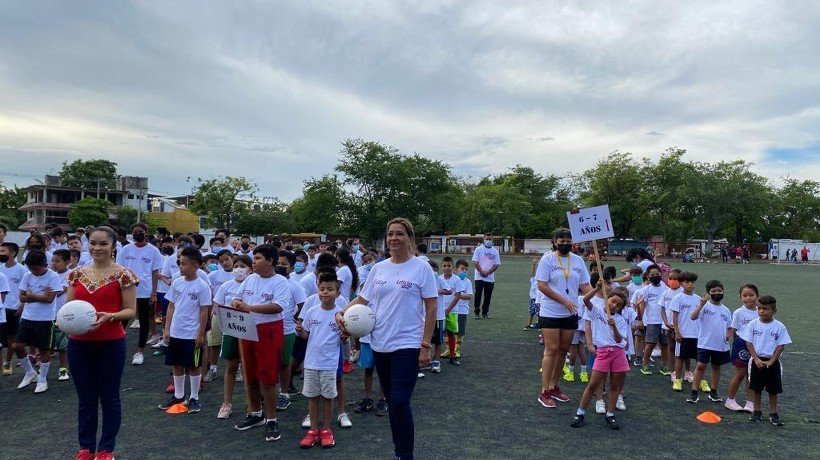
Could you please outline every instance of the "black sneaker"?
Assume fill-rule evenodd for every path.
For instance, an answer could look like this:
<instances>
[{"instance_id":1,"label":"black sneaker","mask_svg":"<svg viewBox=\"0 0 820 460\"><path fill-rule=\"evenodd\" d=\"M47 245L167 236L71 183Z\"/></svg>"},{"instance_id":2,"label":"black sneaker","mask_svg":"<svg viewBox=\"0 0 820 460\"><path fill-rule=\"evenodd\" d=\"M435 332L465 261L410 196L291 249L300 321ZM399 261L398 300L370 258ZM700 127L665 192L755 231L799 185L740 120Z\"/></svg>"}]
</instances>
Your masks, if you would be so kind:
<instances>
[{"instance_id":1,"label":"black sneaker","mask_svg":"<svg viewBox=\"0 0 820 460\"><path fill-rule=\"evenodd\" d=\"M298 394L299 392L293 384L293 382L291 382L289 386L288 393L292 396Z\"/></svg>"},{"instance_id":2,"label":"black sneaker","mask_svg":"<svg viewBox=\"0 0 820 460\"><path fill-rule=\"evenodd\" d=\"M481 316L477 313L475 313L474 318L475 319L481 319Z\"/></svg>"},{"instance_id":3,"label":"black sneaker","mask_svg":"<svg viewBox=\"0 0 820 460\"><path fill-rule=\"evenodd\" d=\"M605 416L605 420L608 426L613 430L619 430L619 426L617 422L616 421L614 416Z\"/></svg>"},{"instance_id":4,"label":"black sneaker","mask_svg":"<svg viewBox=\"0 0 820 460\"><path fill-rule=\"evenodd\" d=\"M265 422L264 414L259 416L251 414L246 414L243 420L237 423L234 428L240 431L244 431L253 428L263 426Z\"/></svg>"},{"instance_id":5,"label":"black sneaker","mask_svg":"<svg viewBox=\"0 0 820 460\"><path fill-rule=\"evenodd\" d=\"M373 400L369 398L364 398L355 405L354 412L357 413L361 413L370 412L374 410L375 406Z\"/></svg>"},{"instance_id":6,"label":"black sneaker","mask_svg":"<svg viewBox=\"0 0 820 460\"><path fill-rule=\"evenodd\" d=\"M277 441L281 438L281 434L278 425L278 421L266 421L265 424L265 441L272 442Z\"/></svg>"},{"instance_id":7,"label":"black sneaker","mask_svg":"<svg viewBox=\"0 0 820 460\"><path fill-rule=\"evenodd\" d=\"M772 424L772 425L780 427L784 426L783 422L782 422L777 413L770 413L770 415L769 419Z\"/></svg>"},{"instance_id":8,"label":"black sneaker","mask_svg":"<svg viewBox=\"0 0 820 460\"><path fill-rule=\"evenodd\" d=\"M172 396L167 402L158 406L159 410L166 410L175 405L184 402L184 399Z\"/></svg>"},{"instance_id":9,"label":"black sneaker","mask_svg":"<svg viewBox=\"0 0 820 460\"><path fill-rule=\"evenodd\" d=\"M379 399L376 404L375 409L375 415L378 416L382 417L388 415L388 408L387 403L385 399Z\"/></svg>"},{"instance_id":10,"label":"black sneaker","mask_svg":"<svg viewBox=\"0 0 820 460\"><path fill-rule=\"evenodd\" d=\"M188 407L188 413L197 413L201 411L201 406L200 402L196 399L191 398L186 402L186 406Z\"/></svg>"},{"instance_id":11,"label":"black sneaker","mask_svg":"<svg viewBox=\"0 0 820 460\"><path fill-rule=\"evenodd\" d=\"M685 400L689 403L697 403L699 400L699 396L697 391L692 391L691 396Z\"/></svg>"},{"instance_id":12,"label":"black sneaker","mask_svg":"<svg viewBox=\"0 0 820 460\"><path fill-rule=\"evenodd\" d=\"M583 426L585 423L585 415L576 415L573 422L570 425L571 427L576 428Z\"/></svg>"},{"instance_id":13,"label":"black sneaker","mask_svg":"<svg viewBox=\"0 0 820 460\"><path fill-rule=\"evenodd\" d=\"M461 364L460 358L453 358L452 357L451 362L454 366L460 366Z\"/></svg>"},{"instance_id":14,"label":"black sneaker","mask_svg":"<svg viewBox=\"0 0 820 460\"><path fill-rule=\"evenodd\" d=\"M719 396L716 390L712 390L709 394L709 399L714 402L723 402L724 400L723 398L719 397Z\"/></svg>"},{"instance_id":15,"label":"black sneaker","mask_svg":"<svg viewBox=\"0 0 820 460\"><path fill-rule=\"evenodd\" d=\"M755 422L758 423L762 421L762 411L754 411L752 415L749 419L751 422Z\"/></svg>"}]
</instances>

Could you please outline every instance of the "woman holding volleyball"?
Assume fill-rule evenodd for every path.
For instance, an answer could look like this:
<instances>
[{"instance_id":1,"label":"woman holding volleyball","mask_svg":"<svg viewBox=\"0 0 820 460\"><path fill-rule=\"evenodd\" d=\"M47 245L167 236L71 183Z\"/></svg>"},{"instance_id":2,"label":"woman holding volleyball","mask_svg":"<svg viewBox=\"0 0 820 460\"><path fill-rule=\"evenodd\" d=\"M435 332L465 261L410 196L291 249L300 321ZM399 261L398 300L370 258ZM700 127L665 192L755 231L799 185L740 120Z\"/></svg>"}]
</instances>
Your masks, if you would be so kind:
<instances>
[{"instance_id":1,"label":"woman holding volleyball","mask_svg":"<svg viewBox=\"0 0 820 460\"><path fill-rule=\"evenodd\" d=\"M371 270L360 294L335 316L337 321L344 330L344 311L356 304L370 305L375 313L375 324L371 336L371 347L373 351L375 367L386 398L396 459L412 459L414 447L414 426L410 402L420 367L430 365L430 341L435 323L438 297L436 278L429 265L411 254L414 247L414 233L412 224L405 218L397 218L390 221L387 226L386 242L390 252L390 258L375 265Z\"/></svg>"},{"instance_id":2,"label":"woman holding volleyball","mask_svg":"<svg viewBox=\"0 0 820 460\"><path fill-rule=\"evenodd\" d=\"M117 234L110 227L96 227L88 236L88 247L93 262L72 272L68 279L67 301L82 300L92 303L97 313L97 320L86 334L69 336L68 352L69 364L78 398L78 439L80 448L76 460L112 460L117 435L121 424L120 384L124 368L126 354L125 331L122 324L135 316L137 276L131 271L113 262ZM102 410L102 435L97 443L98 400Z\"/></svg>"}]
</instances>

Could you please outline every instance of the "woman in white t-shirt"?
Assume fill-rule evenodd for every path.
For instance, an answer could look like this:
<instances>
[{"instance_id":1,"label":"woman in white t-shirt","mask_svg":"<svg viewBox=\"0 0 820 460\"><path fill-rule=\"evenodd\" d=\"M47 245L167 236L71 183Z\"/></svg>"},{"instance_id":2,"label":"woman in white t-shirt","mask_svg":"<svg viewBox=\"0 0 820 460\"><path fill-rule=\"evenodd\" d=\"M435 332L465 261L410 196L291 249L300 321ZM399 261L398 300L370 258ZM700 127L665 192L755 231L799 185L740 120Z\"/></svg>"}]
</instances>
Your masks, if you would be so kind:
<instances>
[{"instance_id":1,"label":"woman in white t-shirt","mask_svg":"<svg viewBox=\"0 0 820 460\"><path fill-rule=\"evenodd\" d=\"M355 304L374 305L375 325L371 335L371 342L376 370L387 401L396 458L412 458L414 446L414 426L410 402L420 366L430 365L430 342L436 318L438 293L436 279L428 264L412 255L414 233L412 224L407 219L397 218L388 222L386 240L392 257L375 265L371 270L361 293L335 316L337 321L344 330L344 311Z\"/></svg>"},{"instance_id":2,"label":"woman in white t-shirt","mask_svg":"<svg viewBox=\"0 0 820 460\"><path fill-rule=\"evenodd\" d=\"M540 305L539 314L539 324L544 340L545 350L542 361L542 390L537 401L545 407L556 408L555 401L568 402L569 398L558 386L563 364L578 325L578 292L586 293L591 290L589 273L582 258L571 252L572 242L571 232L564 227L554 233L553 244L557 250L544 254L538 264L535 277L538 284Z\"/></svg>"}]
</instances>

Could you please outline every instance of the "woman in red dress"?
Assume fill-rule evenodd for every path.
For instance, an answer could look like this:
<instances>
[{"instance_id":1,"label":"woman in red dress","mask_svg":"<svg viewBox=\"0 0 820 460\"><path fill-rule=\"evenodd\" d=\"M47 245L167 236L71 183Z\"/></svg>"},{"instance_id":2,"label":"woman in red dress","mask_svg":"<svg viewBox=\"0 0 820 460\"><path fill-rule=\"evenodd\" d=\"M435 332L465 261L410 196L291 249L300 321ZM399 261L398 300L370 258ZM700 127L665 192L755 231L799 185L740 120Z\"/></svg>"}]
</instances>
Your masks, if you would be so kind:
<instances>
[{"instance_id":1,"label":"woman in red dress","mask_svg":"<svg viewBox=\"0 0 820 460\"><path fill-rule=\"evenodd\" d=\"M68 352L69 364L78 398L78 439L80 448L76 460L108 460L113 458L116 439L121 423L120 385L126 358L125 331L121 323L135 316L137 278L133 272L115 263L112 256L115 249L116 234L110 227L96 227L88 236L88 247L93 263L77 269L68 276L67 300L83 300L92 304L97 312L97 320L87 334L69 336ZM102 433L97 443L98 413L98 401L102 408Z\"/></svg>"}]
</instances>

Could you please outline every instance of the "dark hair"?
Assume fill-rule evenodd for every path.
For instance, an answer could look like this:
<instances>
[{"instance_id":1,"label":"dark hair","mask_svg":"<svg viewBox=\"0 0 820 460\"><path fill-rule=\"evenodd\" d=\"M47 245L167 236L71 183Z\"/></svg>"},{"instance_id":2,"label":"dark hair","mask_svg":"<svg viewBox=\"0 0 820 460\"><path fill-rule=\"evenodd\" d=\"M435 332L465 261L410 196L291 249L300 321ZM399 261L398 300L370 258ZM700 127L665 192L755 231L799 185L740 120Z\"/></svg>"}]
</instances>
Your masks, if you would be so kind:
<instances>
[{"instance_id":1,"label":"dark hair","mask_svg":"<svg viewBox=\"0 0 820 460\"><path fill-rule=\"evenodd\" d=\"M7 233L8 229L6 225L1 223L0 224L0 230L1 230L5 233Z\"/></svg>"},{"instance_id":2,"label":"dark hair","mask_svg":"<svg viewBox=\"0 0 820 460\"><path fill-rule=\"evenodd\" d=\"M718 280L714 279L707 282L705 287L707 291L707 292L714 288L720 287L722 289L724 288L723 284Z\"/></svg>"},{"instance_id":3,"label":"dark hair","mask_svg":"<svg viewBox=\"0 0 820 460\"><path fill-rule=\"evenodd\" d=\"M603 268L603 277L605 281L610 281L616 277L617 272L614 266L608 266Z\"/></svg>"},{"instance_id":4,"label":"dark hair","mask_svg":"<svg viewBox=\"0 0 820 460\"><path fill-rule=\"evenodd\" d=\"M209 240L209 244L213 246L214 242L221 242L224 244L225 242L223 238L219 237L214 237Z\"/></svg>"},{"instance_id":5,"label":"dark hair","mask_svg":"<svg viewBox=\"0 0 820 460\"><path fill-rule=\"evenodd\" d=\"M355 262L348 249L344 248L341 248L336 251L336 256L339 261L347 266L350 270L352 275L351 292L345 293L341 293L347 297L354 292L355 292L359 285L359 281L358 272Z\"/></svg>"},{"instance_id":6,"label":"dark hair","mask_svg":"<svg viewBox=\"0 0 820 460\"><path fill-rule=\"evenodd\" d=\"M71 254L70 253L67 249L59 249L54 251L52 255L52 260L55 256L56 257L64 261L64 262L68 262L70 259Z\"/></svg>"},{"instance_id":7,"label":"dark hair","mask_svg":"<svg viewBox=\"0 0 820 460\"><path fill-rule=\"evenodd\" d=\"M73 249L70 249L69 252L70 257L76 257L78 260L81 256L81 252L77 250Z\"/></svg>"},{"instance_id":8,"label":"dark hair","mask_svg":"<svg viewBox=\"0 0 820 460\"><path fill-rule=\"evenodd\" d=\"M283 257L288 260L288 262L292 269L296 262L296 257L294 253L291 251L286 250L282 250L281 252L280 250L280 259Z\"/></svg>"},{"instance_id":9,"label":"dark hair","mask_svg":"<svg viewBox=\"0 0 820 460\"><path fill-rule=\"evenodd\" d=\"M761 305L772 306L776 308L776 298L770 295L763 295L765 296L761 296L758 300L758 303Z\"/></svg>"},{"instance_id":10,"label":"dark hair","mask_svg":"<svg viewBox=\"0 0 820 460\"><path fill-rule=\"evenodd\" d=\"M469 263L465 260L463 259L459 259L456 263L456 268L458 268L460 266L469 267Z\"/></svg>"},{"instance_id":11,"label":"dark hair","mask_svg":"<svg viewBox=\"0 0 820 460\"><path fill-rule=\"evenodd\" d=\"M322 269L317 276L317 285L321 283L326 282L334 283L338 290L339 286L339 282L335 270Z\"/></svg>"},{"instance_id":12,"label":"dark hair","mask_svg":"<svg viewBox=\"0 0 820 460\"><path fill-rule=\"evenodd\" d=\"M597 268L598 266L596 261L592 261L591 263L590 261L589 270L590 272L597 271Z\"/></svg>"},{"instance_id":13,"label":"dark hair","mask_svg":"<svg viewBox=\"0 0 820 460\"><path fill-rule=\"evenodd\" d=\"M131 228L132 233L135 228L140 228L144 230L146 233L148 230L148 229L147 225L141 222L136 222L138 223L133 224Z\"/></svg>"},{"instance_id":14,"label":"dark hair","mask_svg":"<svg viewBox=\"0 0 820 460\"><path fill-rule=\"evenodd\" d=\"M253 267L253 262L251 258L248 255L244 254L240 254L235 256L234 264L241 262L251 268Z\"/></svg>"},{"instance_id":15,"label":"dark hair","mask_svg":"<svg viewBox=\"0 0 820 460\"><path fill-rule=\"evenodd\" d=\"M336 252L339 248L334 244L331 244L326 247L326 251L331 253L335 254Z\"/></svg>"},{"instance_id":16,"label":"dark hair","mask_svg":"<svg viewBox=\"0 0 820 460\"><path fill-rule=\"evenodd\" d=\"M570 230L566 228L559 228L554 232L553 239L566 238L572 238L572 235Z\"/></svg>"},{"instance_id":17,"label":"dark hair","mask_svg":"<svg viewBox=\"0 0 820 460\"><path fill-rule=\"evenodd\" d=\"M15 257L19 254L19 247L16 243L12 242L2 242L4 243L0 243L0 247L5 247L12 252L13 252Z\"/></svg>"},{"instance_id":18,"label":"dark hair","mask_svg":"<svg viewBox=\"0 0 820 460\"><path fill-rule=\"evenodd\" d=\"M23 263L25 265L30 267L33 266L47 266L47 258L45 252L38 250L30 250L27 254Z\"/></svg>"},{"instance_id":19,"label":"dark hair","mask_svg":"<svg viewBox=\"0 0 820 460\"><path fill-rule=\"evenodd\" d=\"M254 248L253 253L255 255L258 253L262 255L266 260L271 260L272 264L278 263L279 255L278 250L274 247L265 243Z\"/></svg>"},{"instance_id":20,"label":"dark hair","mask_svg":"<svg viewBox=\"0 0 820 460\"><path fill-rule=\"evenodd\" d=\"M52 237L56 236L60 236L64 235L64 232L62 228L60 227L56 227L50 231Z\"/></svg>"},{"instance_id":21,"label":"dark hair","mask_svg":"<svg viewBox=\"0 0 820 460\"><path fill-rule=\"evenodd\" d=\"M97 232L101 232L105 233L107 237L111 240L112 244L116 243L117 239L117 234L111 227L105 226L99 226L92 229L88 234L89 239L93 233Z\"/></svg>"},{"instance_id":22,"label":"dark hair","mask_svg":"<svg viewBox=\"0 0 820 460\"><path fill-rule=\"evenodd\" d=\"M428 250L428 248L426 244L422 243L417 245L417 250L418 252L426 254Z\"/></svg>"},{"instance_id":23,"label":"dark hair","mask_svg":"<svg viewBox=\"0 0 820 460\"><path fill-rule=\"evenodd\" d=\"M249 239L250 241L250 236L246 234L244 234L240 236L240 240L243 239Z\"/></svg>"},{"instance_id":24,"label":"dark hair","mask_svg":"<svg viewBox=\"0 0 820 460\"><path fill-rule=\"evenodd\" d=\"M160 244L170 243L174 243L174 239L173 238L169 236L165 236L160 240Z\"/></svg>"},{"instance_id":25,"label":"dark hair","mask_svg":"<svg viewBox=\"0 0 820 460\"><path fill-rule=\"evenodd\" d=\"M759 295L759 291L757 286L753 284L747 283L743 285L742 285L739 290L739 294L742 294L743 289L749 289L753 291L756 295Z\"/></svg>"},{"instance_id":26,"label":"dark hair","mask_svg":"<svg viewBox=\"0 0 820 460\"><path fill-rule=\"evenodd\" d=\"M25 246L27 247L31 245L31 241L34 237L35 238L39 240L41 245L45 247L45 239L43 235L35 232L30 235L26 240Z\"/></svg>"},{"instance_id":27,"label":"dark hair","mask_svg":"<svg viewBox=\"0 0 820 460\"><path fill-rule=\"evenodd\" d=\"M438 264L434 261L433 260L429 260L428 262L432 269L436 272L438 272L439 268Z\"/></svg>"},{"instance_id":28,"label":"dark hair","mask_svg":"<svg viewBox=\"0 0 820 460\"><path fill-rule=\"evenodd\" d=\"M682 272L681 272L678 278L679 282L693 282L697 281L698 277L697 273L686 271Z\"/></svg>"},{"instance_id":29,"label":"dark hair","mask_svg":"<svg viewBox=\"0 0 820 460\"><path fill-rule=\"evenodd\" d=\"M228 230L224 229L217 229L215 232L215 234L223 233L227 238L230 234L230 232Z\"/></svg>"},{"instance_id":30,"label":"dark hair","mask_svg":"<svg viewBox=\"0 0 820 460\"><path fill-rule=\"evenodd\" d=\"M74 235L70 235L68 236L66 242L76 240L81 241L81 237L75 234Z\"/></svg>"},{"instance_id":31,"label":"dark hair","mask_svg":"<svg viewBox=\"0 0 820 460\"><path fill-rule=\"evenodd\" d=\"M301 261L306 262L309 260L309 257L305 251L301 249L298 250L294 252L296 259L297 259Z\"/></svg>"},{"instance_id":32,"label":"dark hair","mask_svg":"<svg viewBox=\"0 0 820 460\"><path fill-rule=\"evenodd\" d=\"M191 236L193 240L195 245L200 248L204 246L205 240L204 236L198 233Z\"/></svg>"},{"instance_id":33,"label":"dark hair","mask_svg":"<svg viewBox=\"0 0 820 460\"><path fill-rule=\"evenodd\" d=\"M207 261L212 260L218 260L218 257L214 254L210 253L203 256L203 260L207 262Z\"/></svg>"},{"instance_id":34,"label":"dark hair","mask_svg":"<svg viewBox=\"0 0 820 460\"><path fill-rule=\"evenodd\" d=\"M128 233L124 228L118 227L117 226L115 233L119 236L126 237Z\"/></svg>"},{"instance_id":35,"label":"dark hair","mask_svg":"<svg viewBox=\"0 0 820 460\"><path fill-rule=\"evenodd\" d=\"M673 274L680 275L682 272L682 270L678 268L674 268L670 269L668 274Z\"/></svg>"},{"instance_id":36,"label":"dark hair","mask_svg":"<svg viewBox=\"0 0 820 460\"><path fill-rule=\"evenodd\" d=\"M216 258L218 259L222 259L220 258L225 255L232 256L232 252L230 250L226 249L222 249L216 254Z\"/></svg>"},{"instance_id":37,"label":"dark hair","mask_svg":"<svg viewBox=\"0 0 820 460\"><path fill-rule=\"evenodd\" d=\"M644 273L648 274L649 271L655 269L656 269L662 273L663 273L661 267L656 264L651 264L653 265L648 266L645 271Z\"/></svg>"},{"instance_id":38,"label":"dark hair","mask_svg":"<svg viewBox=\"0 0 820 460\"><path fill-rule=\"evenodd\" d=\"M169 232L167 228L165 227L157 227L156 229L156 233L161 236L164 237L168 236L169 234Z\"/></svg>"},{"instance_id":39,"label":"dark hair","mask_svg":"<svg viewBox=\"0 0 820 460\"><path fill-rule=\"evenodd\" d=\"M600 280L601 276L599 272L592 272L590 276L590 285L594 287L597 285Z\"/></svg>"},{"instance_id":40,"label":"dark hair","mask_svg":"<svg viewBox=\"0 0 820 460\"><path fill-rule=\"evenodd\" d=\"M452 257L448 256L446 256L442 259L442 263L447 262L448 262L452 263L453 261Z\"/></svg>"},{"instance_id":41,"label":"dark hair","mask_svg":"<svg viewBox=\"0 0 820 460\"><path fill-rule=\"evenodd\" d=\"M619 287L619 288L613 290L608 294L608 298L615 296L619 297L623 301L622 310L628 305L628 292L624 289Z\"/></svg>"},{"instance_id":42,"label":"dark hair","mask_svg":"<svg viewBox=\"0 0 820 460\"><path fill-rule=\"evenodd\" d=\"M642 267L634 266L632 267L630 267L629 270L630 275L636 276L637 275L641 275L643 272L644 271L640 268Z\"/></svg>"},{"instance_id":43,"label":"dark hair","mask_svg":"<svg viewBox=\"0 0 820 460\"><path fill-rule=\"evenodd\" d=\"M655 261L646 249L640 248L633 248L628 251L625 257L628 262L633 262L636 256L646 260L650 260L653 262Z\"/></svg>"},{"instance_id":44,"label":"dark hair","mask_svg":"<svg viewBox=\"0 0 820 460\"><path fill-rule=\"evenodd\" d=\"M334 271L338 265L338 259L331 254L325 252L319 255L316 260L316 269L317 273L326 267L331 267Z\"/></svg>"},{"instance_id":45,"label":"dark hair","mask_svg":"<svg viewBox=\"0 0 820 460\"><path fill-rule=\"evenodd\" d=\"M200 251L195 248L189 247L184 247L180 252L180 257L185 257L201 266L202 260L202 256Z\"/></svg>"}]
</instances>

